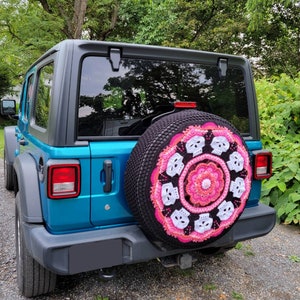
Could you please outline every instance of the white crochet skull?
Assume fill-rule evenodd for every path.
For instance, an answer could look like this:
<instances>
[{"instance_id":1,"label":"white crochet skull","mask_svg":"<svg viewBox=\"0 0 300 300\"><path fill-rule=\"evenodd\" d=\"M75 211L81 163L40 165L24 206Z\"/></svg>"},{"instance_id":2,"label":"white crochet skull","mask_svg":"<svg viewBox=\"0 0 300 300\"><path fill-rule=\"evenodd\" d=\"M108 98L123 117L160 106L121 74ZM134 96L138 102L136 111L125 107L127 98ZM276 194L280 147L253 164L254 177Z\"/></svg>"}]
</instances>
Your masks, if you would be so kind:
<instances>
[{"instance_id":1,"label":"white crochet skull","mask_svg":"<svg viewBox=\"0 0 300 300\"><path fill-rule=\"evenodd\" d=\"M236 151L229 155L229 162L228 160L227 165L230 170L234 170L234 171L238 172L243 170L244 160L242 156L237 152Z\"/></svg>"},{"instance_id":2,"label":"white crochet skull","mask_svg":"<svg viewBox=\"0 0 300 300\"><path fill-rule=\"evenodd\" d=\"M179 199L178 188L173 186L172 183L167 183L162 185L161 195L164 205L170 205L174 204L177 199Z\"/></svg>"},{"instance_id":3,"label":"white crochet skull","mask_svg":"<svg viewBox=\"0 0 300 300\"><path fill-rule=\"evenodd\" d=\"M234 197L239 198L244 193L245 189L245 183L243 179L241 178L236 178L235 181L231 181L230 187L230 191L232 192Z\"/></svg>"},{"instance_id":4,"label":"white crochet skull","mask_svg":"<svg viewBox=\"0 0 300 300\"><path fill-rule=\"evenodd\" d=\"M212 141L211 146L213 149L212 153L217 155L221 155L222 153L227 151L228 150L230 145L227 139L223 136L216 136L218 137L214 137Z\"/></svg>"},{"instance_id":5,"label":"white crochet skull","mask_svg":"<svg viewBox=\"0 0 300 300\"><path fill-rule=\"evenodd\" d=\"M171 219L175 227L179 229L184 229L189 223L189 219L188 217L190 214L186 209L182 208L179 210L175 210L171 215Z\"/></svg>"},{"instance_id":6,"label":"white crochet skull","mask_svg":"<svg viewBox=\"0 0 300 300\"><path fill-rule=\"evenodd\" d=\"M178 153L175 153L169 160L167 166L166 172L168 175L172 177L176 175L177 174L179 175L183 169L184 167L183 161L183 157Z\"/></svg>"},{"instance_id":7,"label":"white crochet skull","mask_svg":"<svg viewBox=\"0 0 300 300\"><path fill-rule=\"evenodd\" d=\"M221 221L228 220L230 218L234 211L234 207L232 203L231 202L223 201L218 207L219 211L217 215L220 219Z\"/></svg>"},{"instance_id":8,"label":"white crochet skull","mask_svg":"<svg viewBox=\"0 0 300 300\"><path fill-rule=\"evenodd\" d=\"M195 136L193 137L187 141L186 146L187 153L192 153L194 157L202 153L202 150L205 144L205 138L201 136Z\"/></svg>"},{"instance_id":9,"label":"white crochet skull","mask_svg":"<svg viewBox=\"0 0 300 300\"><path fill-rule=\"evenodd\" d=\"M209 217L209 213L205 213L200 215L198 220L195 221L194 226L195 231L200 232L198 233L203 233L211 229L213 223L213 219Z\"/></svg>"}]
</instances>

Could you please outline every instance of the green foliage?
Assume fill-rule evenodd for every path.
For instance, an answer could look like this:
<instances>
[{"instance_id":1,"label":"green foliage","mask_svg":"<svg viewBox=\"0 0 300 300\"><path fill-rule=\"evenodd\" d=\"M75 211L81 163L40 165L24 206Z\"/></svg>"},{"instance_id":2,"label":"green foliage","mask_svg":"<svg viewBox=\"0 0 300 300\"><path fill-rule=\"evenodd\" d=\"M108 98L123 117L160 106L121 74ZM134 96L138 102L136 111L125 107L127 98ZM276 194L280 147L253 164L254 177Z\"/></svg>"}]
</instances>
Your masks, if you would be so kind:
<instances>
[{"instance_id":1,"label":"green foliage","mask_svg":"<svg viewBox=\"0 0 300 300\"><path fill-rule=\"evenodd\" d=\"M10 73L8 68L7 66L3 64L4 65L0 65L0 99L6 94L8 93L11 85L10 77Z\"/></svg>"},{"instance_id":2,"label":"green foliage","mask_svg":"<svg viewBox=\"0 0 300 300\"><path fill-rule=\"evenodd\" d=\"M300 257L296 255L290 255L289 258L289 260L295 263L300 263Z\"/></svg>"},{"instance_id":3,"label":"green foliage","mask_svg":"<svg viewBox=\"0 0 300 300\"><path fill-rule=\"evenodd\" d=\"M9 77L14 79L13 83L20 83L23 74L30 64L44 52L59 41L68 38L79 38L171 46L242 55L255 59L256 74L272 75L284 72L293 76L300 71L299 47L300 43L300 7L294 0L252 0L230 1L218 0L210 1L160 0L104 0L100 1L86 0L58 0L6 0L1 2L0 9L0 67L3 63L9 70Z\"/></svg>"},{"instance_id":4,"label":"green foliage","mask_svg":"<svg viewBox=\"0 0 300 300\"><path fill-rule=\"evenodd\" d=\"M0 41L1 45L0 54L0 68L6 68L12 84L16 85L20 83L26 70L40 55L62 39L64 38L61 31L62 23L61 19L54 17L43 10L41 6L36 3L36 1L10 0L0 5Z\"/></svg>"},{"instance_id":5,"label":"green foliage","mask_svg":"<svg viewBox=\"0 0 300 300\"><path fill-rule=\"evenodd\" d=\"M203 287L204 290L207 291L213 291L217 289L217 286L214 284L213 284L207 283L209 284L204 284Z\"/></svg>"},{"instance_id":6,"label":"green foliage","mask_svg":"<svg viewBox=\"0 0 300 300\"><path fill-rule=\"evenodd\" d=\"M243 300L245 298L242 296L243 295L237 292L233 291L232 294L232 298L235 299L239 300Z\"/></svg>"},{"instance_id":7,"label":"green foliage","mask_svg":"<svg viewBox=\"0 0 300 300\"><path fill-rule=\"evenodd\" d=\"M284 74L279 77L275 77L269 80L265 79L259 80L256 84L260 113L261 121L262 140L265 147L273 151L273 176L263 184L262 197L262 201L275 207L278 217L287 224L300 224L300 143L299 139L300 127L300 74L294 79Z\"/></svg>"},{"instance_id":8,"label":"green foliage","mask_svg":"<svg viewBox=\"0 0 300 300\"><path fill-rule=\"evenodd\" d=\"M299 1L291 0L248 0L246 6L246 11L249 16L248 36L251 36L251 46L252 56L260 59L255 64L268 68L263 73L271 75L285 73L294 76L300 71L300 54L299 50L300 40L300 34L299 30L300 24L300 8Z\"/></svg>"}]
</instances>

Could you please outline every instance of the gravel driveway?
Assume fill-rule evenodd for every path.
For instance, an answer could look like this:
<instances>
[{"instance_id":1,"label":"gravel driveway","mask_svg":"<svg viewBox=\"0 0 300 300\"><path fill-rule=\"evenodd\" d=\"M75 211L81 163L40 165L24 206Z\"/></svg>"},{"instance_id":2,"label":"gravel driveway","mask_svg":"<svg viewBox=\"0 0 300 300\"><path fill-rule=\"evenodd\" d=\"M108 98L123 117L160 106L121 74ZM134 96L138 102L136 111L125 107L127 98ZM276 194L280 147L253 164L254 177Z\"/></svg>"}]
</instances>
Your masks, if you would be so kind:
<instances>
[{"instance_id":1,"label":"gravel driveway","mask_svg":"<svg viewBox=\"0 0 300 300\"><path fill-rule=\"evenodd\" d=\"M97 272L90 272L82 274L58 278L57 288L52 295L34 298L39 300L54 299L91 299L95 300L134 299L214 299L222 300L235 299L277 299L284 300L291 299L295 300L300 298L300 227L277 225L273 231L267 236L238 244L239 247L228 252L224 255L212 256L198 256L193 268L188 270L181 270L177 268L164 269L158 261L153 261L137 265L123 266L116 268L116 277L110 281L101 281ZM18 294L16 279L16 273L14 239L14 194L6 191L3 185L3 159L0 160L0 299L26 299Z\"/></svg>"}]
</instances>

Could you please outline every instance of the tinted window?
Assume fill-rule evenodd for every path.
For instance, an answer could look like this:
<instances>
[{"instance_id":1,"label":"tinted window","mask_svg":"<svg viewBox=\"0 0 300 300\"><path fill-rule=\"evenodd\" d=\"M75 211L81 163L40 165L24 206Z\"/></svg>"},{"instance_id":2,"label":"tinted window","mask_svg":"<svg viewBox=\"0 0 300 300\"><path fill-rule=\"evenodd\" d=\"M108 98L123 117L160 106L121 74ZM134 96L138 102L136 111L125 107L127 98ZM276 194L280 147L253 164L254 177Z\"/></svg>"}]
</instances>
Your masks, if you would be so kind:
<instances>
[{"instance_id":1,"label":"tinted window","mask_svg":"<svg viewBox=\"0 0 300 300\"><path fill-rule=\"evenodd\" d=\"M118 136L141 135L151 123L152 119L159 115L173 110L173 102L178 101L195 101L199 110L212 113L220 116L233 123L244 134L249 132L247 100L243 73L241 69L229 67L225 79L220 79L217 65L204 65L189 63L135 59L122 59L118 72L113 71L109 59L102 57L89 56L84 59L82 65L79 106L79 115L78 136Z\"/></svg>"},{"instance_id":2,"label":"tinted window","mask_svg":"<svg viewBox=\"0 0 300 300\"><path fill-rule=\"evenodd\" d=\"M24 113L23 115L25 121L26 119L27 121L28 117L29 106L33 99L34 81L34 76L32 73L28 79L27 83L27 87L26 98L25 103Z\"/></svg>"},{"instance_id":3,"label":"tinted window","mask_svg":"<svg viewBox=\"0 0 300 300\"><path fill-rule=\"evenodd\" d=\"M35 111L35 124L43 128L47 128L51 98L52 85L53 71L53 63L50 64L41 68L38 75L38 83L36 100Z\"/></svg>"}]
</instances>

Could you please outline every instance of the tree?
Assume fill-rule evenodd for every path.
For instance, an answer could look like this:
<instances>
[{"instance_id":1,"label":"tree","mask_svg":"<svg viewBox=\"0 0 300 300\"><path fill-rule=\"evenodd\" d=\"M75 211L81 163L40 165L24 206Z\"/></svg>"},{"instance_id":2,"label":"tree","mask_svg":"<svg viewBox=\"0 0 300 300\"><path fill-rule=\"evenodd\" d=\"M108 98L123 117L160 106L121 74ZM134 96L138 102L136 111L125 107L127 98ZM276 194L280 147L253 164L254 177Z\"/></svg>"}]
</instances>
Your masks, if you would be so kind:
<instances>
[{"instance_id":1,"label":"tree","mask_svg":"<svg viewBox=\"0 0 300 300\"><path fill-rule=\"evenodd\" d=\"M0 65L0 99L8 93L11 87L11 83L10 81L8 69L3 65Z\"/></svg>"},{"instance_id":2,"label":"tree","mask_svg":"<svg viewBox=\"0 0 300 300\"><path fill-rule=\"evenodd\" d=\"M19 0L4 1L0 7L0 38L1 46L0 55L4 59L0 61L0 65L4 66L7 70L10 78L12 78L12 84L19 84L25 71L38 57L61 39L62 35L60 32L61 22L43 11L41 7L35 3Z\"/></svg>"},{"instance_id":3,"label":"tree","mask_svg":"<svg viewBox=\"0 0 300 300\"><path fill-rule=\"evenodd\" d=\"M293 0L283 0L279 1L271 0L267 1L263 0L248 0L246 8L249 14L249 33L251 34L253 51L252 55L258 57L260 67L263 68L268 75L285 73L295 77L300 70L300 2Z\"/></svg>"},{"instance_id":4,"label":"tree","mask_svg":"<svg viewBox=\"0 0 300 300\"><path fill-rule=\"evenodd\" d=\"M231 1L219 0L209 0L205 1L191 0L106 0L99 1L91 0L3 0L0 9L0 38L1 46L0 55L5 58L5 64L9 66L9 71L17 81L28 66L45 51L58 42L64 39L82 38L95 40L118 41L189 48L243 55L249 58L255 58L255 66L262 75L279 74L283 72L293 75L300 71L300 6L294 0L235 0Z\"/></svg>"},{"instance_id":5,"label":"tree","mask_svg":"<svg viewBox=\"0 0 300 300\"><path fill-rule=\"evenodd\" d=\"M86 13L87 5L87 0L77 0L69 1L65 0L61 1L49 0L34 0L35 2L39 2L42 6L45 11L50 15L61 20L63 24L61 31L67 38L72 39L79 39L82 37L82 33L83 25Z\"/></svg>"}]
</instances>

